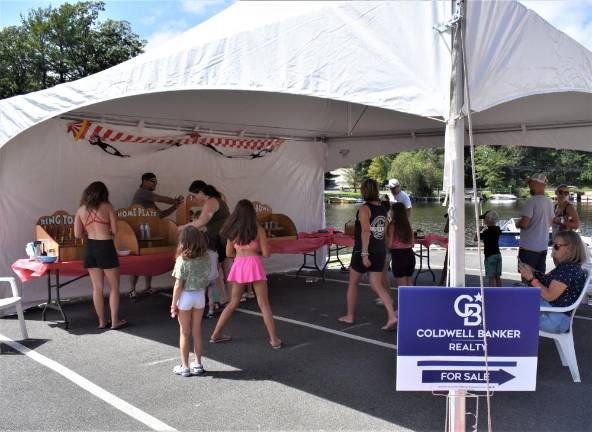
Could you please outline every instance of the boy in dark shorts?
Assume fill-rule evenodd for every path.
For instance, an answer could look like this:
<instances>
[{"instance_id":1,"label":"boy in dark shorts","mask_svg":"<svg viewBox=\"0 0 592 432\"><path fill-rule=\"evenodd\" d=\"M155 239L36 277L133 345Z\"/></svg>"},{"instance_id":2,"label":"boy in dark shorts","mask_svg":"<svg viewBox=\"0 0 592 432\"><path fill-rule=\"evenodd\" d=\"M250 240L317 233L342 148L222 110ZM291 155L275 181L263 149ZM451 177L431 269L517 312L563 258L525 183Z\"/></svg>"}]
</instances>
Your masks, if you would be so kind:
<instances>
[{"instance_id":1,"label":"boy in dark shorts","mask_svg":"<svg viewBox=\"0 0 592 432\"><path fill-rule=\"evenodd\" d=\"M489 279L489 286L496 287L501 287L502 258L499 246L499 239L501 235L501 229L496 225L498 217L497 213L493 210L489 210L479 217L484 220L486 227L481 231L480 236L484 244L484 256L485 254L484 264L486 275ZM477 236L475 234L475 240L477 240Z\"/></svg>"}]
</instances>

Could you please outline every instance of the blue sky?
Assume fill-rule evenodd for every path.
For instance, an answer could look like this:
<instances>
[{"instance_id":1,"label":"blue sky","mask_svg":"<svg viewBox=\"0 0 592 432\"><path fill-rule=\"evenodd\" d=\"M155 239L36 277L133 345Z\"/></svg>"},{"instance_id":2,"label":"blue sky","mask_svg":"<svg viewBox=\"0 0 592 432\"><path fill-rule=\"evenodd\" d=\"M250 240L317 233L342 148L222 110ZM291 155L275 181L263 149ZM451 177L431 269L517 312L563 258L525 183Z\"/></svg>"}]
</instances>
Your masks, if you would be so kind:
<instances>
[{"instance_id":1,"label":"blue sky","mask_svg":"<svg viewBox=\"0 0 592 432\"><path fill-rule=\"evenodd\" d=\"M155 45L196 25L219 12L233 3L233 0L200 0L196 1L186 0L106 0L105 5L105 10L100 16L100 21L108 18L116 20L126 20L130 22L133 30L143 39L148 40L150 44ZM0 28L11 25L19 25L21 14L26 15L30 9L49 6L56 7L67 1L64 0L44 0L40 1L18 0L0 0ZM71 4L77 0L70 0Z\"/></svg>"},{"instance_id":2,"label":"blue sky","mask_svg":"<svg viewBox=\"0 0 592 432\"><path fill-rule=\"evenodd\" d=\"M102 14L100 19L126 20L130 22L134 31L149 42L149 48L163 42L172 37L198 24L232 4L234 0L106 0L106 9ZM540 0L538 1L521 1L529 8L534 10L553 25L592 50L592 0ZM35 7L58 6L66 0L45 0L41 1L19 0L0 0L0 28L10 25L19 25L19 14L26 15L27 11Z\"/></svg>"}]
</instances>

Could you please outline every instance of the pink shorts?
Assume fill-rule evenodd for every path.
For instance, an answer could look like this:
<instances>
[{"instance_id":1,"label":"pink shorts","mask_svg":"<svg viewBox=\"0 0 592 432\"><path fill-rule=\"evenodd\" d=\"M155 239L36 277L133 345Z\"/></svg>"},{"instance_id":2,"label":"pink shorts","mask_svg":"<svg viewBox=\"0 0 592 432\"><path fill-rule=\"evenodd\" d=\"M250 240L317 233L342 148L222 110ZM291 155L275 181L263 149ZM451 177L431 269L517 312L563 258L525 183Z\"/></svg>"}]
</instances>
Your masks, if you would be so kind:
<instances>
[{"instance_id":1,"label":"pink shorts","mask_svg":"<svg viewBox=\"0 0 592 432\"><path fill-rule=\"evenodd\" d=\"M244 283L249 283L257 281L267 280L266 274L259 256L255 255L256 256L238 256L234 258L233 264L227 279L229 282Z\"/></svg>"}]
</instances>

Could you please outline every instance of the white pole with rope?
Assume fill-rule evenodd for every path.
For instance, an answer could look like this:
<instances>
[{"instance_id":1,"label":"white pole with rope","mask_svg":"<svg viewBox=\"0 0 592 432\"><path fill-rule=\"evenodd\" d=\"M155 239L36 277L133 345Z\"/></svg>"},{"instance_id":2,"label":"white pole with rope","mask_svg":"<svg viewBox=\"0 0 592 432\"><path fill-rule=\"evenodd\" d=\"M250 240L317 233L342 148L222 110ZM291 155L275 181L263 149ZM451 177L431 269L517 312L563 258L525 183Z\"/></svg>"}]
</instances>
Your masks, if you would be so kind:
<instances>
[{"instance_id":1,"label":"white pole with rope","mask_svg":"<svg viewBox=\"0 0 592 432\"><path fill-rule=\"evenodd\" d=\"M448 210L449 224L449 276L450 286L459 287L465 286L465 222L464 199L464 137L465 131L462 111L464 100L463 75L463 59L460 39L462 35L459 27L463 25L464 9L464 0L457 0L453 5L453 17L443 28L451 30L452 40L452 65L450 84L450 103L445 136L445 188L448 192L450 197ZM464 432L466 428L466 390L450 390L447 400L448 419L447 430L455 432Z\"/></svg>"}]
</instances>

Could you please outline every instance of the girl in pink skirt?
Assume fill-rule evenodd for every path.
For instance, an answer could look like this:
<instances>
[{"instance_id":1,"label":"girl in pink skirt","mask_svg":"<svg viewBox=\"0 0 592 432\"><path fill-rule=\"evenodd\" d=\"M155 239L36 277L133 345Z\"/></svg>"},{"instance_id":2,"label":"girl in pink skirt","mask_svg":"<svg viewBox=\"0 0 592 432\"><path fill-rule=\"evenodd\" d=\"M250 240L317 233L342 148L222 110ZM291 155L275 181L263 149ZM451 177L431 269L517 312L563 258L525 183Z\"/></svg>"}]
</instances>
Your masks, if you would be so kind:
<instances>
[{"instance_id":1,"label":"girl in pink skirt","mask_svg":"<svg viewBox=\"0 0 592 432\"><path fill-rule=\"evenodd\" d=\"M227 342L231 340L231 336L222 334L222 330L239 304L246 284L252 283L256 293L257 301L261 311L265 325L269 334L269 343L274 350L282 347L282 341L277 337L271 308L269 304L267 280L260 256L269 257L270 253L265 230L257 223L255 210L250 200L240 200L221 231L221 236L227 239L226 246L226 256L235 258L227 280L232 283L232 294L230 302L223 311L210 338L211 343Z\"/></svg>"}]
</instances>

